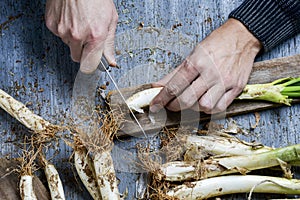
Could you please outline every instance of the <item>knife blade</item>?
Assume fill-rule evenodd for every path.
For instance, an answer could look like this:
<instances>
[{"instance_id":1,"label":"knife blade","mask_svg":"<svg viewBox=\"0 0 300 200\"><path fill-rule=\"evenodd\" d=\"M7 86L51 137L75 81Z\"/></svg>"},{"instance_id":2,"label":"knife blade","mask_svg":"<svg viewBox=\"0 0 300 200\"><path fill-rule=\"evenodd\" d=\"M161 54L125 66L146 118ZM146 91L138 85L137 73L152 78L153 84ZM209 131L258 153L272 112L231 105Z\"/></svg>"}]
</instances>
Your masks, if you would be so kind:
<instances>
[{"instance_id":1,"label":"knife blade","mask_svg":"<svg viewBox=\"0 0 300 200\"><path fill-rule=\"evenodd\" d=\"M94 73L88 74L83 73L79 70L76 76L74 83L72 94L71 111L73 122L76 126L76 128L80 130L79 132L82 133L81 138L84 139L91 136L92 132L93 134L95 129L96 130L98 125L95 110L95 97L98 83L101 77L101 71L98 69L93 72Z\"/></svg>"},{"instance_id":2,"label":"knife blade","mask_svg":"<svg viewBox=\"0 0 300 200\"><path fill-rule=\"evenodd\" d=\"M134 120L137 124L145 137L145 138L149 138L148 137L142 126L135 115L133 111L132 111L127 103L125 98L113 77L111 75L109 71L109 65L105 57L103 56L100 61L99 66L98 65L99 70L104 71L105 71L108 76L112 82L115 88L119 94L122 100L125 104L129 110L129 111L132 116Z\"/></svg>"}]
</instances>

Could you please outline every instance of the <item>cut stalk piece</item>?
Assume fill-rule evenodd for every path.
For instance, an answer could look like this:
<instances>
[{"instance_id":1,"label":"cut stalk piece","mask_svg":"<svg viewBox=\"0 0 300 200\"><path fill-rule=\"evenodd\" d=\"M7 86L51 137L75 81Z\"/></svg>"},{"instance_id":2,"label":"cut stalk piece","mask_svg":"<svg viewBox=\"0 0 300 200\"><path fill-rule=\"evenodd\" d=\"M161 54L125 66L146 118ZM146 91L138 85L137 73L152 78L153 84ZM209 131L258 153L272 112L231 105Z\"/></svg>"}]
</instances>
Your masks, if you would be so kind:
<instances>
[{"instance_id":1,"label":"cut stalk piece","mask_svg":"<svg viewBox=\"0 0 300 200\"><path fill-rule=\"evenodd\" d=\"M46 130L51 125L50 123L39 116L35 114L30 110L22 103L18 101L0 89L0 107L10 114L12 116L18 120L21 123L31 130L35 131L37 132Z\"/></svg>"},{"instance_id":2,"label":"cut stalk piece","mask_svg":"<svg viewBox=\"0 0 300 200\"><path fill-rule=\"evenodd\" d=\"M102 199L96 180L96 178L94 170L93 162L87 153L86 149L84 148L79 148L81 149L76 149L74 153L74 161L76 170L82 182L92 197L92 198L96 200L100 200Z\"/></svg>"},{"instance_id":3,"label":"cut stalk piece","mask_svg":"<svg viewBox=\"0 0 300 200\"><path fill-rule=\"evenodd\" d=\"M120 194L118 190L117 179L115 175L114 165L113 164L113 160L110 154L110 151L106 151L99 153L95 153L93 161L94 166L96 174L97 183L102 197L102 200L109 200L113 199L116 200L120 199Z\"/></svg>"},{"instance_id":4,"label":"cut stalk piece","mask_svg":"<svg viewBox=\"0 0 300 200\"><path fill-rule=\"evenodd\" d=\"M44 170L49 188L51 197L52 200L65 200L64 190L63 187L62 182L59 176L59 174L54 165L49 163L43 155L40 156L42 162L44 166Z\"/></svg>"},{"instance_id":5,"label":"cut stalk piece","mask_svg":"<svg viewBox=\"0 0 300 200\"><path fill-rule=\"evenodd\" d=\"M21 175L20 182L20 195L22 200L37 200L37 198L34 192L33 187L33 176L31 175Z\"/></svg>"},{"instance_id":6,"label":"cut stalk piece","mask_svg":"<svg viewBox=\"0 0 300 200\"><path fill-rule=\"evenodd\" d=\"M241 193L245 193L249 192L253 189L253 193L263 193L286 194L300 194L300 180L291 179L293 180L275 177L262 176L250 175L242 176L244 175L232 175L228 176L216 177L207 179L178 186L167 192L168 196L186 200L191 200L195 199L199 200L229 194Z\"/></svg>"},{"instance_id":7,"label":"cut stalk piece","mask_svg":"<svg viewBox=\"0 0 300 200\"><path fill-rule=\"evenodd\" d=\"M261 84L252 84L246 85L242 92L240 96L237 97L237 99L245 99L262 100L289 105L292 101L292 98L299 98L300 96L300 87L299 85L300 81L300 77L296 77L298 78L284 78L276 80L271 83Z\"/></svg>"},{"instance_id":8,"label":"cut stalk piece","mask_svg":"<svg viewBox=\"0 0 300 200\"><path fill-rule=\"evenodd\" d=\"M157 178L160 180L174 181L193 180L197 180L217 176L228 174L236 173L240 173L244 174L249 172L249 171L266 168L277 166L280 164L278 160L284 161L285 162L296 161L300 159L299 155L300 151L300 144L291 146L281 148L258 154L241 156L236 156L220 158L212 158L207 160L201 161L183 162L179 161L173 162L169 162L162 165L158 171Z\"/></svg>"}]
</instances>

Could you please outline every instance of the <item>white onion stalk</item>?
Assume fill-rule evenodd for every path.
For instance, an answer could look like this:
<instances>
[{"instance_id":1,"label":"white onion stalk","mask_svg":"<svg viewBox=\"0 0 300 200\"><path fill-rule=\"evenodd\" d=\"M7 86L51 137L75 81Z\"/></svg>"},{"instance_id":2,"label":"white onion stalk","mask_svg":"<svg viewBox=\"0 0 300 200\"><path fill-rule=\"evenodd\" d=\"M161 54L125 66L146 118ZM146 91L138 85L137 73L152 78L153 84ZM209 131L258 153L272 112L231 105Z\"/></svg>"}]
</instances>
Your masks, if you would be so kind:
<instances>
[{"instance_id":1,"label":"white onion stalk","mask_svg":"<svg viewBox=\"0 0 300 200\"><path fill-rule=\"evenodd\" d=\"M45 158L44 156L41 156L41 160L44 166L44 170L49 188L51 197L52 200L65 200L64 190L63 187L62 182L59 176L59 174L54 165L49 163Z\"/></svg>"},{"instance_id":2,"label":"white onion stalk","mask_svg":"<svg viewBox=\"0 0 300 200\"><path fill-rule=\"evenodd\" d=\"M19 185L20 191L20 195L22 200L37 200L37 198L34 192L33 187L33 176L31 175L21 175L20 182L20 187Z\"/></svg>"},{"instance_id":3,"label":"white onion stalk","mask_svg":"<svg viewBox=\"0 0 300 200\"><path fill-rule=\"evenodd\" d=\"M127 99L126 102L129 107L132 111L135 111L140 113L144 113L143 109L141 108L148 106L149 106L150 103L154 98L161 90L164 87L154 87L156 88L152 88L141 91L136 93Z\"/></svg>"},{"instance_id":4,"label":"white onion stalk","mask_svg":"<svg viewBox=\"0 0 300 200\"><path fill-rule=\"evenodd\" d=\"M282 78L274 81L270 83L262 84L247 84L243 90L243 91L236 99L260 100L262 100L289 105L291 104L293 98L300 98L300 88L299 84L300 80L300 77L292 78L288 77L286 78ZM155 87L157 88L152 88L144 90L134 94L127 100L127 104L130 105L130 109L137 112L142 113L144 112L142 108L149 105L155 96L160 92L163 87Z\"/></svg>"},{"instance_id":5,"label":"white onion stalk","mask_svg":"<svg viewBox=\"0 0 300 200\"><path fill-rule=\"evenodd\" d=\"M254 193L265 193L288 194L300 194L300 180L264 176L248 175L245 176L241 175L232 175L230 176L226 176L216 177L181 185L174 188L168 191L167 194L168 196L186 200L192 200L196 199L199 200L228 194L243 193L247 193L253 190Z\"/></svg>"},{"instance_id":6,"label":"white onion stalk","mask_svg":"<svg viewBox=\"0 0 300 200\"><path fill-rule=\"evenodd\" d=\"M94 188L91 193L92 196L98 195L98 190L100 195L103 200L113 199L117 200L120 199L120 194L118 190L118 185L113 163L113 160L110 153L113 145L113 137L115 133L119 130L116 119L111 116L111 113L105 113L100 117L94 119L90 125L88 130L83 130L79 128L76 132L78 133L78 140L75 140L75 153L77 151L78 161L76 157L75 162L81 162L77 168L77 171L82 171L85 173L88 180L92 185L90 186L85 185L90 192L93 185L96 185L98 188L97 194ZM98 122L101 124L100 130L97 124ZM84 182L86 178L81 177L82 181ZM99 197L92 197L96 199L99 199Z\"/></svg>"},{"instance_id":7,"label":"white onion stalk","mask_svg":"<svg viewBox=\"0 0 300 200\"><path fill-rule=\"evenodd\" d=\"M280 148L266 152L258 154L240 156L236 156L220 158L212 158L202 161L193 161L187 162L181 161L169 162L162 165L158 171L157 177L159 180L163 179L169 181L178 181L200 179L234 173L240 173L244 174L249 172L249 171L277 166L280 165L280 161L288 162L292 161L299 160L300 148L300 144L296 145L290 146L284 148Z\"/></svg>"},{"instance_id":8,"label":"white onion stalk","mask_svg":"<svg viewBox=\"0 0 300 200\"><path fill-rule=\"evenodd\" d=\"M199 156L201 156L201 153L220 156L225 156L248 155L261 153L273 150L273 148L257 144L244 142L234 137L227 137L212 135L206 135L200 136L194 135L190 135L183 138L184 142L183 144L187 150L184 155L185 159L190 161L193 160L199 160Z\"/></svg>"},{"instance_id":9,"label":"white onion stalk","mask_svg":"<svg viewBox=\"0 0 300 200\"><path fill-rule=\"evenodd\" d=\"M114 165L113 164L113 160L110 154L110 151L104 151L100 153L95 153L93 160L94 168L95 170L97 183L102 197L102 200L116 200L120 199L120 194L118 190L117 179L115 175Z\"/></svg>"},{"instance_id":10,"label":"white onion stalk","mask_svg":"<svg viewBox=\"0 0 300 200\"><path fill-rule=\"evenodd\" d=\"M96 180L93 163L92 159L89 156L85 148L79 148L81 149L76 149L74 153L74 161L76 170L82 182L94 200L102 200L101 196Z\"/></svg>"},{"instance_id":11,"label":"white onion stalk","mask_svg":"<svg viewBox=\"0 0 300 200\"><path fill-rule=\"evenodd\" d=\"M111 135L107 135L114 132L113 128L109 126L108 121L108 116L104 116L103 123L101 129L94 129L95 132L89 132L84 135L82 134L78 140L75 140L75 161L78 165L76 168L81 177L82 181L94 199L98 199L107 200L113 199L117 200L120 199L120 194L118 190L117 178L116 177L112 158L110 153L112 146ZM78 133L82 132L80 129ZM86 151L89 150L90 154ZM97 196L100 195L100 198ZM84 182L88 181L88 183ZM84 136L85 138L81 137ZM94 188L97 187L98 189Z\"/></svg>"},{"instance_id":12,"label":"white onion stalk","mask_svg":"<svg viewBox=\"0 0 300 200\"><path fill-rule=\"evenodd\" d=\"M22 103L18 101L0 89L0 107L10 114L12 116L17 119L17 120L28 128L35 131L43 131L47 129L47 127L51 125L50 123L39 116L35 114L30 110Z\"/></svg>"}]
</instances>

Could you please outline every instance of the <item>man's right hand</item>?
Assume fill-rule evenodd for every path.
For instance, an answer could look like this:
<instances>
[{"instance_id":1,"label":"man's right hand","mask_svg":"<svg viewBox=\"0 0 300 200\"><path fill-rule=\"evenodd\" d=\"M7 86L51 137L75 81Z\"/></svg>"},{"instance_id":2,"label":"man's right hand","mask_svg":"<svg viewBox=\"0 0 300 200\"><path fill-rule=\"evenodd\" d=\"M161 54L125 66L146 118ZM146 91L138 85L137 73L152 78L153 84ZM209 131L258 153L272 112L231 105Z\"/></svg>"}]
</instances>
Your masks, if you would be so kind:
<instances>
[{"instance_id":1,"label":"man's right hand","mask_svg":"<svg viewBox=\"0 0 300 200\"><path fill-rule=\"evenodd\" d=\"M80 70L85 73L90 73L96 70L103 53L111 66L117 65L114 56L114 41L118 15L114 4L112 0L92 0L88 1L84 0L47 0L45 18L46 16L46 24L50 31L62 39L69 47L71 52L71 56L73 60L80 63Z\"/></svg>"}]
</instances>

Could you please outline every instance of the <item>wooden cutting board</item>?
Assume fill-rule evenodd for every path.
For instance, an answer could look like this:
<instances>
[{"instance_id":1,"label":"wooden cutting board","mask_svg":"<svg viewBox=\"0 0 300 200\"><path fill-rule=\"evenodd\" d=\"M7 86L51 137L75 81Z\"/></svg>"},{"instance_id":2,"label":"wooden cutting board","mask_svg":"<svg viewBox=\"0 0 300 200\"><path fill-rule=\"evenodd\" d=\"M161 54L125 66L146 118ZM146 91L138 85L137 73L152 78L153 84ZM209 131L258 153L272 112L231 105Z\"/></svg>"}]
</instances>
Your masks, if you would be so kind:
<instances>
[{"instance_id":1,"label":"wooden cutting board","mask_svg":"<svg viewBox=\"0 0 300 200\"><path fill-rule=\"evenodd\" d=\"M264 83L271 82L277 79L287 77L295 77L300 76L300 54L297 55L258 62L254 63L253 69L249 79L248 84L259 83ZM186 110L182 112L177 112L163 111L154 116L156 123L152 123L149 119L147 110L144 114L136 114L136 116L146 132L149 133L156 131L166 126L175 126L181 124L186 124L210 120L213 116L200 112L200 113L189 110ZM117 91L111 91L108 97L108 101L113 112L115 115L124 114L126 121L121 124L121 131L119 132L119 136L129 135L134 136L141 134L140 128L137 125L132 119L126 106ZM219 118L226 117L259 111L276 107L283 106L283 105L259 101L248 101L244 100L242 101L234 101L228 108L226 112L219 115L214 115L213 118ZM127 98L139 91L150 88L151 84L146 84L135 87L121 89L122 94ZM292 103L298 103L300 101L296 100Z\"/></svg>"}]
</instances>

